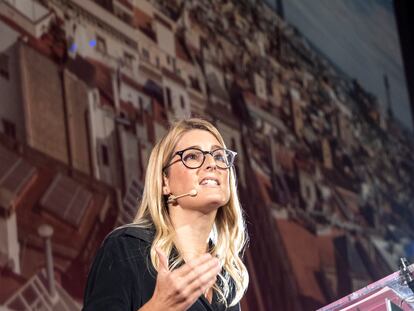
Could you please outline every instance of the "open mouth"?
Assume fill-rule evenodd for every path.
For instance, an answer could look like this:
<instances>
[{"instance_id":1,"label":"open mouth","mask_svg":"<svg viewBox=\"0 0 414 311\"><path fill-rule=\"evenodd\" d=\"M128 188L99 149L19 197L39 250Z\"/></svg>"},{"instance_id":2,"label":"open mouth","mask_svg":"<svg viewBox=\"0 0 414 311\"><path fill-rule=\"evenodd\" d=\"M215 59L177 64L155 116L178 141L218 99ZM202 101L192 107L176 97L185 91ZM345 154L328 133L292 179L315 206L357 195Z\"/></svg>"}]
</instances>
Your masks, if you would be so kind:
<instances>
[{"instance_id":1,"label":"open mouth","mask_svg":"<svg viewBox=\"0 0 414 311\"><path fill-rule=\"evenodd\" d=\"M219 181L217 179L213 178L204 178L200 183L200 185L205 185L216 186L220 185Z\"/></svg>"}]
</instances>

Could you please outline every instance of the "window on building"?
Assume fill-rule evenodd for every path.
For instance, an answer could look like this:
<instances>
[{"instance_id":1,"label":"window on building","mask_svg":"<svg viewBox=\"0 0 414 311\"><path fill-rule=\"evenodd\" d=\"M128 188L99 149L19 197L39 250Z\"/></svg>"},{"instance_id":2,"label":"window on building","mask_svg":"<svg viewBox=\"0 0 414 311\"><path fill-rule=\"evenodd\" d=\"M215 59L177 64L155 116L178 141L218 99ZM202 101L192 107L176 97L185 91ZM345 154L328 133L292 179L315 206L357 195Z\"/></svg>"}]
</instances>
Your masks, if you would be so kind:
<instances>
[{"instance_id":1,"label":"window on building","mask_svg":"<svg viewBox=\"0 0 414 311\"><path fill-rule=\"evenodd\" d=\"M180 100L181 108L184 109L185 107L185 101L183 96L181 94L180 96Z\"/></svg>"},{"instance_id":2,"label":"window on building","mask_svg":"<svg viewBox=\"0 0 414 311\"><path fill-rule=\"evenodd\" d=\"M230 146L231 144L231 149L235 151L237 149L236 146L236 141L234 137L231 138L231 142Z\"/></svg>"},{"instance_id":3,"label":"window on building","mask_svg":"<svg viewBox=\"0 0 414 311\"><path fill-rule=\"evenodd\" d=\"M234 137L231 137L230 149L234 151L237 151L237 146L236 141ZM236 172L236 176L240 176L239 166L238 165L237 161L235 161L234 165Z\"/></svg>"},{"instance_id":4,"label":"window on building","mask_svg":"<svg viewBox=\"0 0 414 311\"><path fill-rule=\"evenodd\" d=\"M123 10L116 9L115 14L118 17L126 23L131 25L132 19L131 15L128 14L122 11Z\"/></svg>"},{"instance_id":5,"label":"window on building","mask_svg":"<svg viewBox=\"0 0 414 311\"><path fill-rule=\"evenodd\" d=\"M206 38L202 37L200 37L200 48L203 49L205 48L208 49L208 42Z\"/></svg>"},{"instance_id":6,"label":"window on building","mask_svg":"<svg viewBox=\"0 0 414 311\"><path fill-rule=\"evenodd\" d=\"M2 120L4 132L5 135L11 138L16 139L16 129L15 124L7 120L4 119Z\"/></svg>"},{"instance_id":7,"label":"window on building","mask_svg":"<svg viewBox=\"0 0 414 311\"><path fill-rule=\"evenodd\" d=\"M108 147L102 144L101 146L101 150L102 160L103 165L108 166L109 166L109 158Z\"/></svg>"},{"instance_id":8,"label":"window on building","mask_svg":"<svg viewBox=\"0 0 414 311\"><path fill-rule=\"evenodd\" d=\"M172 107L172 101L171 92L170 88L166 87L166 93L167 107L170 108Z\"/></svg>"},{"instance_id":9,"label":"window on building","mask_svg":"<svg viewBox=\"0 0 414 311\"><path fill-rule=\"evenodd\" d=\"M107 48L105 39L99 36L97 36L96 41L96 47L98 51L103 53L107 53Z\"/></svg>"},{"instance_id":10,"label":"window on building","mask_svg":"<svg viewBox=\"0 0 414 311\"><path fill-rule=\"evenodd\" d=\"M5 77L3 78L9 79L10 75L9 70L9 57L7 54L3 53L1 53L0 56L0 76Z\"/></svg>"},{"instance_id":11,"label":"window on building","mask_svg":"<svg viewBox=\"0 0 414 311\"><path fill-rule=\"evenodd\" d=\"M142 56L144 60L149 61L150 59L150 55L148 50L144 48L142 50Z\"/></svg>"},{"instance_id":12,"label":"window on building","mask_svg":"<svg viewBox=\"0 0 414 311\"><path fill-rule=\"evenodd\" d=\"M140 143L138 142L138 160L139 170L138 168L139 174L139 178L142 179L143 179L144 175L144 170L142 162L143 162L143 158L142 153L143 151Z\"/></svg>"},{"instance_id":13,"label":"window on building","mask_svg":"<svg viewBox=\"0 0 414 311\"><path fill-rule=\"evenodd\" d=\"M156 58L156 65L158 69L160 66L160 60L158 56Z\"/></svg>"},{"instance_id":14,"label":"window on building","mask_svg":"<svg viewBox=\"0 0 414 311\"><path fill-rule=\"evenodd\" d=\"M132 54L125 52L124 53L124 62L126 67L132 69L132 65L135 58Z\"/></svg>"},{"instance_id":15,"label":"window on building","mask_svg":"<svg viewBox=\"0 0 414 311\"><path fill-rule=\"evenodd\" d=\"M172 66L174 71L176 71L177 67L176 66L176 61L173 57L172 59Z\"/></svg>"},{"instance_id":16,"label":"window on building","mask_svg":"<svg viewBox=\"0 0 414 311\"><path fill-rule=\"evenodd\" d=\"M139 111L141 114L143 111L143 100L141 96L139 96L137 97L138 101L138 105Z\"/></svg>"},{"instance_id":17,"label":"window on building","mask_svg":"<svg viewBox=\"0 0 414 311\"><path fill-rule=\"evenodd\" d=\"M310 198L311 196L311 191L310 186L307 186L305 189L307 198Z\"/></svg>"},{"instance_id":18,"label":"window on building","mask_svg":"<svg viewBox=\"0 0 414 311\"><path fill-rule=\"evenodd\" d=\"M196 77L193 77L189 76L190 84L192 88L196 90L201 91L201 89L199 81Z\"/></svg>"}]
</instances>

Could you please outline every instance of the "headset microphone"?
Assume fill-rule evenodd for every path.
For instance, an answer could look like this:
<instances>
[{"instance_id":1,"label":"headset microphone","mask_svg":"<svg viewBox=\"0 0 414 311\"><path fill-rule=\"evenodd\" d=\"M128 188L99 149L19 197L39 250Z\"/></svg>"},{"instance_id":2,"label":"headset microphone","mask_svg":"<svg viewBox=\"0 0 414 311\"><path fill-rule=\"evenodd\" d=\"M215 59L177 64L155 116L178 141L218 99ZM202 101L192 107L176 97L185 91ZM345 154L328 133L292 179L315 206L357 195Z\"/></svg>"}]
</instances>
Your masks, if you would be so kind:
<instances>
[{"instance_id":1,"label":"headset microphone","mask_svg":"<svg viewBox=\"0 0 414 311\"><path fill-rule=\"evenodd\" d=\"M172 203L178 199L179 198L187 196L192 196L192 197L196 196L198 192L197 191L196 189L192 189L190 192L180 195L177 196L171 195L168 197L167 203Z\"/></svg>"}]
</instances>

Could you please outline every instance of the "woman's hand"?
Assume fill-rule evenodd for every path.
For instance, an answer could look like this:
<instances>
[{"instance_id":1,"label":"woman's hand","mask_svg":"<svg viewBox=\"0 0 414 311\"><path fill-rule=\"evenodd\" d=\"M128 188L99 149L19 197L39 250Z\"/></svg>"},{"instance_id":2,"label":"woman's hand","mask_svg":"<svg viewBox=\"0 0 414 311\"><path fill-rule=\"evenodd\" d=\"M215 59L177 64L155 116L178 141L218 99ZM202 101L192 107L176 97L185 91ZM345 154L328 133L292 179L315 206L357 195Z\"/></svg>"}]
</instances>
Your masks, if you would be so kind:
<instances>
[{"instance_id":1,"label":"woman's hand","mask_svg":"<svg viewBox=\"0 0 414 311\"><path fill-rule=\"evenodd\" d=\"M217 275L220 271L219 259L213 257L208 253L201 256L190 261L179 268L172 271L169 270L167 257L159 249L155 249L159 258L160 264L156 282L156 286L152 298L139 310L186 310L207 290L215 284Z\"/></svg>"}]
</instances>

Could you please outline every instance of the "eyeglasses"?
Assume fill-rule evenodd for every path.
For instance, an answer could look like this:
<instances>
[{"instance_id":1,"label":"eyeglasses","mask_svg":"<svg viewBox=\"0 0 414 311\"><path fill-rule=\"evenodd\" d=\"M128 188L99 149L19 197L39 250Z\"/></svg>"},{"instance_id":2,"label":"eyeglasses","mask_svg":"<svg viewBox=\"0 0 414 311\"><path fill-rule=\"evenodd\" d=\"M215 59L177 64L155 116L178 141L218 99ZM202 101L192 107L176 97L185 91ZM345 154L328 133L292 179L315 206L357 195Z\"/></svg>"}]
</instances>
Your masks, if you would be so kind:
<instances>
[{"instance_id":1,"label":"eyeglasses","mask_svg":"<svg viewBox=\"0 0 414 311\"><path fill-rule=\"evenodd\" d=\"M182 162L187 168L194 169L201 167L205 161L206 155L210 154L213 158L217 167L224 169L230 168L233 165L235 157L238 153L231 150L223 148L216 149L212 151L204 151L197 148L192 147L176 152L171 156L179 155ZM162 169L164 170L180 160L178 160L169 164Z\"/></svg>"}]
</instances>

